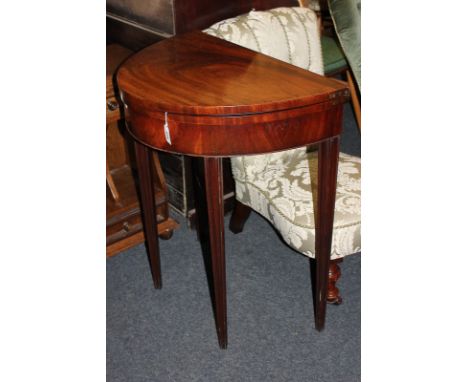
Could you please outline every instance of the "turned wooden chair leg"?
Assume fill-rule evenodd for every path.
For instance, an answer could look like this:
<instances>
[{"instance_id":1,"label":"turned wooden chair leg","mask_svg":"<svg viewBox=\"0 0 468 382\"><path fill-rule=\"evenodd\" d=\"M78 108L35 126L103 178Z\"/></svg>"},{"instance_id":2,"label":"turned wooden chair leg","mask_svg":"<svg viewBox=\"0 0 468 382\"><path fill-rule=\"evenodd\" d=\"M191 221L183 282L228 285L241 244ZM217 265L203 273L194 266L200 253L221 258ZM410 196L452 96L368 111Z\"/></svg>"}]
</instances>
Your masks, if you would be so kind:
<instances>
[{"instance_id":1,"label":"turned wooden chair leg","mask_svg":"<svg viewBox=\"0 0 468 382\"><path fill-rule=\"evenodd\" d=\"M330 260L328 278L328 286L327 299L327 303L331 304L338 305L342 303L342 299L339 290L336 286L336 284L339 279L341 275L341 271L338 264L344 260L342 259Z\"/></svg>"},{"instance_id":2,"label":"turned wooden chair leg","mask_svg":"<svg viewBox=\"0 0 468 382\"><path fill-rule=\"evenodd\" d=\"M235 202L234 209L232 213L229 225L229 230L235 234L242 232L245 224L250 215L251 211L252 211L250 207L236 200Z\"/></svg>"}]
</instances>

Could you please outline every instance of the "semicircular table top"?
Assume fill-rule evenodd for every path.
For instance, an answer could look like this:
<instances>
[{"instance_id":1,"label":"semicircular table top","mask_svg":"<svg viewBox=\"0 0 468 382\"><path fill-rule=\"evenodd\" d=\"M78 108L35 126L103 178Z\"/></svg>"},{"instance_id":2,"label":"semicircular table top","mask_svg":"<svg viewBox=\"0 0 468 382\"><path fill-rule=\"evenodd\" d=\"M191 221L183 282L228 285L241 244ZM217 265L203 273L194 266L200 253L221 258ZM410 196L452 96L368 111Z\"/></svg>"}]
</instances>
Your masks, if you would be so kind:
<instances>
[{"instance_id":1,"label":"semicircular table top","mask_svg":"<svg viewBox=\"0 0 468 382\"><path fill-rule=\"evenodd\" d=\"M231 115L265 113L302 107L330 101L348 95L347 86L342 82L324 77L279 60L206 34L196 31L176 36L150 46L137 53L124 62L118 72L117 79L122 98L126 104L143 104L146 109L162 112L195 115Z\"/></svg>"}]
</instances>

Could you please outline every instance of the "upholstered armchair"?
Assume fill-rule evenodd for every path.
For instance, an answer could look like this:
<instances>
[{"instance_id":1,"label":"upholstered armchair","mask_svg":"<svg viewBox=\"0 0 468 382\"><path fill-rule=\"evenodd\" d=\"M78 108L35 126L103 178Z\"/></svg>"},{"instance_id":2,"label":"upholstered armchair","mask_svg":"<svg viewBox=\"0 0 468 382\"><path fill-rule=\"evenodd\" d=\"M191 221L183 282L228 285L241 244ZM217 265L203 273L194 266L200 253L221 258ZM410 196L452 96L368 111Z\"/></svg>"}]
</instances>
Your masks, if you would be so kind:
<instances>
[{"instance_id":1,"label":"upholstered armchair","mask_svg":"<svg viewBox=\"0 0 468 382\"><path fill-rule=\"evenodd\" d=\"M272 154L236 157L231 159L237 202L231 221L230 228L236 233L241 232L251 209L265 217L277 230L287 244L298 252L310 258L315 257L315 228L313 203L317 176L317 152L312 149L300 148ZM278 8L262 12L256 11L217 23L204 31L209 34L262 53L297 66L323 75L323 65L318 20L315 12L308 8ZM328 297L328 302L341 303L341 298L335 284L340 274L338 263L344 257L360 251L360 158L340 153L335 210Z\"/></svg>"}]
</instances>

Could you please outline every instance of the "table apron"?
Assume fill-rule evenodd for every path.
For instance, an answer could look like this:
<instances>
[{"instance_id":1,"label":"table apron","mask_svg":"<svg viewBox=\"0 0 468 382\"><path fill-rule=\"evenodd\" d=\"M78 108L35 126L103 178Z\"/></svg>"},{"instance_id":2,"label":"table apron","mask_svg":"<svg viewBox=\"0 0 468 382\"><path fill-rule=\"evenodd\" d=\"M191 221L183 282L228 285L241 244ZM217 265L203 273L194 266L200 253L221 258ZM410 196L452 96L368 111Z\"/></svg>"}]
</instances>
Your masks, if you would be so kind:
<instances>
[{"instance_id":1,"label":"table apron","mask_svg":"<svg viewBox=\"0 0 468 382\"><path fill-rule=\"evenodd\" d=\"M139 112L127 107L125 111L125 116L128 130L134 138L152 148L172 153L208 157L206 156L219 157L268 153L286 150L316 143L340 135L342 128L343 105L327 103L271 113L236 116L198 116L174 114L152 111Z\"/></svg>"}]
</instances>

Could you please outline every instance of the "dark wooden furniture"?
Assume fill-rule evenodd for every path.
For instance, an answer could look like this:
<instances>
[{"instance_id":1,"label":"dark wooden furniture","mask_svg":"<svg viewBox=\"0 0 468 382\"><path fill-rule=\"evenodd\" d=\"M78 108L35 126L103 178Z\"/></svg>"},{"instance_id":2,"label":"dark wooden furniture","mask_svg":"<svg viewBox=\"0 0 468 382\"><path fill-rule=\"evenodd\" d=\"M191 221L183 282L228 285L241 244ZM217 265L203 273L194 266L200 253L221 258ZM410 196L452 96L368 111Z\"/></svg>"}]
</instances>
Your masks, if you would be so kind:
<instances>
[{"instance_id":1,"label":"dark wooden furniture","mask_svg":"<svg viewBox=\"0 0 468 382\"><path fill-rule=\"evenodd\" d=\"M106 47L106 143L106 180L108 188L106 198L106 239L107 245L106 252L107 256L111 256L140 243L144 241L143 228L142 228L140 208L134 175L132 170L135 166L132 151L128 149L128 139L125 129L122 125L120 104L115 92L114 74L119 64L133 52L117 44L113 44ZM156 154L154 154L154 163L157 174L154 178L155 186L155 197L157 208L158 229L162 238L169 238L174 230L179 225L168 215L168 202L167 189L162 171Z\"/></svg>"},{"instance_id":2,"label":"dark wooden furniture","mask_svg":"<svg viewBox=\"0 0 468 382\"><path fill-rule=\"evenodd\" d=\"M170 0L107 0L107 42L117 42L135 51L176 34L196 28L203 29L220 20L247 12L252 9L265 10L280 6L307 6L309 2L305 0L246 0L234 2L230 0L207 1L203 0L184 1ZM187 156L159 151L159 158L166 181L170 208L187 219L189 227L196 228L196 220L195 195L193 181L192 158ZM231 172L229 159L225 158L223 162L223 197L225 201L224 210L226 214L232 210L235 204L234 183ZM327 301L336 304L342 301L335 283L339 280L340 270L337 261L331 261L329 272L329 285ZM334 27L327 11L327 2L321 0L321 19L328 33L333 33ZM338 73L329 73L330 77ZM187 19L189 22L180 22ZM351 87L351 97L353 92Z\"/></svg>"},{"instance_id":3,"label":"dark wooden furniture","mask_svg":"<svg viewBox=\"0 0 468 382\"><path fill-rule=\"evenodd\" d=\"M172 36L178 34L194 30L200 30L208 27L216 22L248 12L253 9L264 10L282 6L298 6L298 0L189 0L106 0L107 8L107 35L110 40L136 50L146 47L150 44Z\"/></svg>"},{"instance_id":4,"label":"dark wooden furniture","mask_svg":"<svg viewBox=\"0 0 468 382\"><path fill-rule=\"evenodd\" d=\"M128 129L135 139L145 221L145 228L155 288L161 287L161 276L157 238L154 232L156 228L152 175L149 159L153 149L203 158L211 263L214 283L214 302L218 338L221 349L227 346L226 280L224 250L222 157L273 152L317 143L319 148L318 194L316 213L317 226L315 288L315 325L318 330L324 329L329 261L332 235L337 169L343 105L350 98L346 85L219 39L197 32L191 32L162 41L145 49L128 59L120 69L117 78L123 101Z\"/></svg>"},{"instance_id":5,"label":"dark wooden furniture","mask_svg":"<svg viewBox=\"0 0 468 382\"><path fill-rule=\"evenodd\" d=\"M139 50L151 44L172 36L178 34L193 30L206 28L220 20L248 12L252 9L263 10L281 6L298 6L297 0L201 0L107 0L107 39L109 43L114 42L134 50ZM170 153L160 153L159 159L166 179L170 208L185 217L189 226L195 229L196 213L194 191L192 180L192 159L186 156ZM229 159L224 159L223 163L224 185L223 197L225 201L225 213L231 211L234 203L234 183L232 178Z\"/></svg>"}]
</instances>

